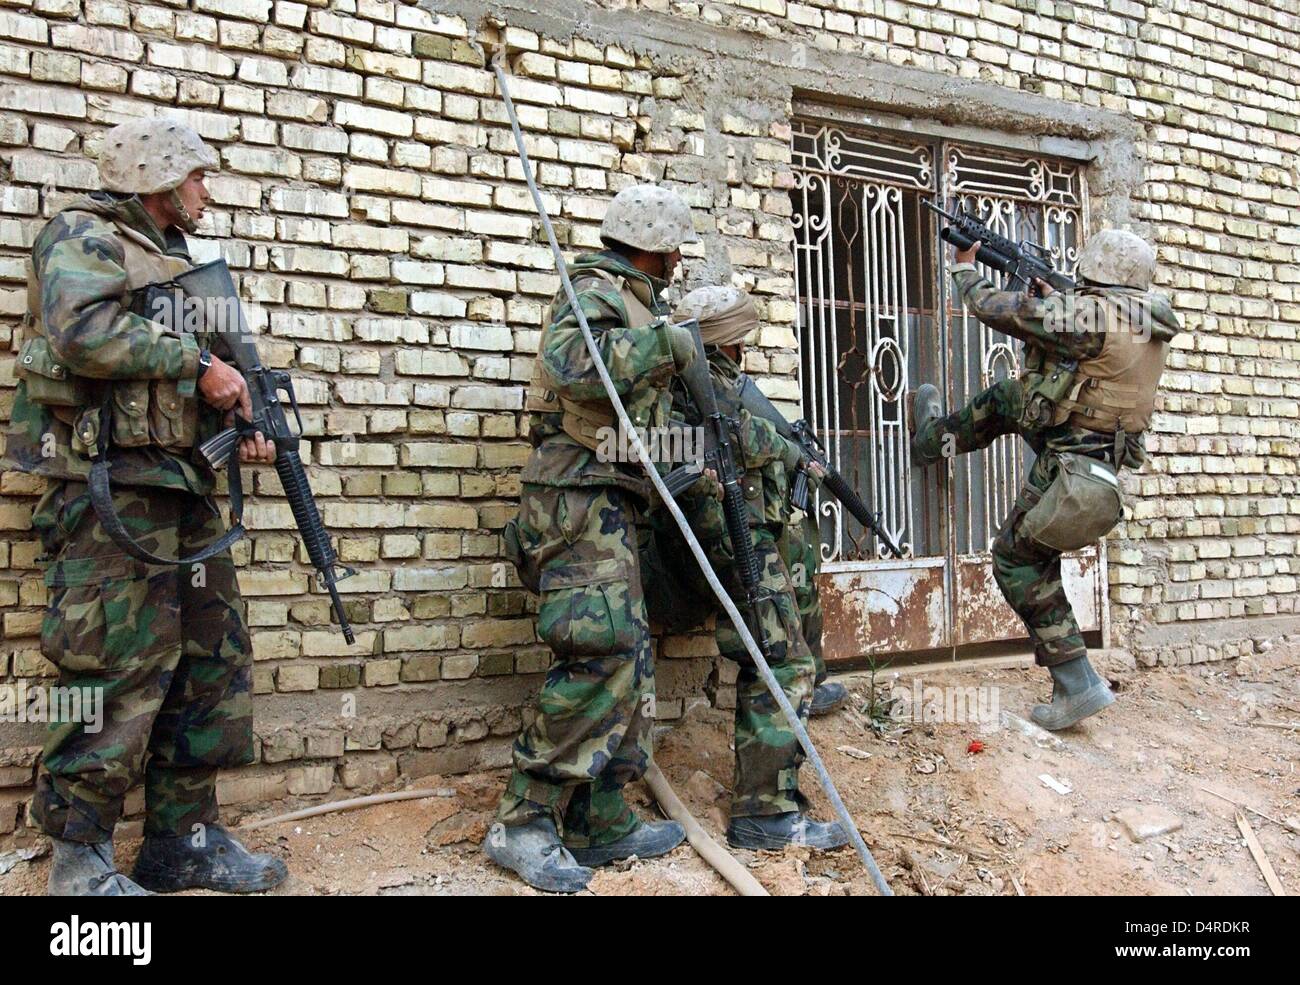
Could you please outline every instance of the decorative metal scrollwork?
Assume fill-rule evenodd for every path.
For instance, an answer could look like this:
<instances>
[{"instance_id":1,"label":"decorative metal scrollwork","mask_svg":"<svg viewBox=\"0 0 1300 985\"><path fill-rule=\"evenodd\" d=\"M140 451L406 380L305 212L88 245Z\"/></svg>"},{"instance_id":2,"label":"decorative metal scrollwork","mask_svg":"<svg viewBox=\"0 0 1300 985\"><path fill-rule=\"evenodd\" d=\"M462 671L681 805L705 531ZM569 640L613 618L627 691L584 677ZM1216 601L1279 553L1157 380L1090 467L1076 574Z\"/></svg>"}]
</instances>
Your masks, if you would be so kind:
<instances>
[{"instance_id":1,"label":"decorative metal scrollwork","mask_svg":"<svg viewBox=\"0 0 1300 985\"><path fill-rule=\"evenodd\" d=\"M1017 375L1021 366L1020 345L980 324L949 297L954 310L941 311L937 299L945 268L932 239L933 227L918 201L931 195L975 212L1004 237L1043 244L1061 270L1074 271L1082 232L1083 188L1078 164L986 148L942 144L799 121L793 127L793 223L800 381L804 415L825 441L829 457L909 557L913 542L927 555L940 549L938 537L921 517L928 506L913 498L909 439L904 402L923 353L932 353L937 340L952 375L952 398L958 406L995 381ZM963 457L955 467L955 542L959 552L982 552L1014 495L1025 465L1022 443L1005 437L983 451ZM822 559L829 562L873 560L881 556L872 537L832 499L819 495L813 512L822 529ZM919 332L928 334L930 349L918 348Z\"/></svg>"}]
</instances>

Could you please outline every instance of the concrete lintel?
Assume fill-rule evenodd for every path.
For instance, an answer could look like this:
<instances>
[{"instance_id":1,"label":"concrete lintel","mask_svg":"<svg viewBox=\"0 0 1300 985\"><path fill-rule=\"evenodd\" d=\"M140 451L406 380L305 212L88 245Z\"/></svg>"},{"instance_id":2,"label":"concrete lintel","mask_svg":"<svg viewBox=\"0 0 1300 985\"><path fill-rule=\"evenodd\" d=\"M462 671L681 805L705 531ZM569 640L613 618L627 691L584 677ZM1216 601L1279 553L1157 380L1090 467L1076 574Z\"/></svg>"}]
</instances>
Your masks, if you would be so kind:
<instances>
[{"instance_id":1,"label":"concrete lintel","mask_svg":"<svg viewBox=\"0 0 1300 985\"><path fill-rule=\"evenodd\" d=\"M595 43L611 44L670 63L674 61L724 63L738 83L759 74L788 88L828 99L951 123L982 121L993 129L1015 132L1028 130L1084 140L1137 133L1137 123L1121 115L984 82L870 59L858 54L824 51L800 38L771 38L655 12L608 10L580 0L549 0L543 5L531 0L422 0L421 5L433 12L459 16L472 27L496 21L553 38L582 37Z\"/></svg>"},{"instance_id":2,"label":"concrete lintel","mask_svg":"<svg viewBox=\"0 0 1300 985\"><path fill-rule=\"evenodd\" d=\"M1082 162L1092 161L1099 153L1096 141L1057 136L993 131L985 126L945 123L938 120L896 115L892 113L828 103L813 98L799 97L794 102L795 115L831 123L847 124L898 133L914 134L972 144L983 144Z\"/></svg>"},{"instance_id":3,"label":"concrete lintel","mask_svg":"<svg viewBox=\"0 0 1300 985\"><path fill-rule=\"evenodd\" d=\"M1141 124L1127 116L971 79L874 60L858 54L824 51L800 38L772 38L650 11L609 10L578 0L426 0L420 4L433 12L462 17L472 30L500 23L559 40L579 36L595 44L612 44L655 60L657 64L691 74L704 105L730 104L740 114L748 112L761 119L787 118L795 99L813 99L823 105L838 105L857 112L872 111L959 128L972 126L984 132L983 144L1017 137L1034 141L1038 151L1070 157L1087 153L1090 212L1094 226L1133 224L1132 203L1143 177L1135 145L1142 132ZM1133 230L1141 235L1148 231L1138 223Z\"/></svg>"}]
</instances>

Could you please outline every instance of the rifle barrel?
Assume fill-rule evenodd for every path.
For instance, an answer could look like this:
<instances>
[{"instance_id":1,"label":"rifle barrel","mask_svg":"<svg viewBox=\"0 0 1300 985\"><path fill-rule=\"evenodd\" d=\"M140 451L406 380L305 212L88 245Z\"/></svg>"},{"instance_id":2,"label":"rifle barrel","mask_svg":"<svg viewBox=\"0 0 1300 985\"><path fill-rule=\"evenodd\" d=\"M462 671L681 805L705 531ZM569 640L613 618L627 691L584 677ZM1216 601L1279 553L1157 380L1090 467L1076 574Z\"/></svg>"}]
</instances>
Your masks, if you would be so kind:
<instances>
[{"instance_id":1,"label":"rifle barrel","mask_svg":"<svg viewBox=\"0 0 1300 985\"><path fill-rule=\"evenodd\" d=\"M951 221L959 221L959 217L954 215L935 205L932 199L920 199L921 203L935 212Z\"/></svg>"}]
</instances>

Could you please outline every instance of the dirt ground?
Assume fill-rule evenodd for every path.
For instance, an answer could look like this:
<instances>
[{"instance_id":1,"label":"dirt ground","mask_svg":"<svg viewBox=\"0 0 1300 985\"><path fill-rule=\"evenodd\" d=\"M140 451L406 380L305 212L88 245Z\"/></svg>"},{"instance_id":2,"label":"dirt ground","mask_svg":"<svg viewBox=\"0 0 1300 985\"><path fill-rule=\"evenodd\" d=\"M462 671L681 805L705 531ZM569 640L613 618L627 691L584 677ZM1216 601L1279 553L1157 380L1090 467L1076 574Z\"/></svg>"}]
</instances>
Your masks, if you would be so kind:
<instances>
[{"instance_id":1,"label":"dirt ground","mask_svg":"<svg viewBox=\"0 0 1300 985\"><path fill-rule=\"evenodd\" d=\"M814 740L887 879L897 894L956 895L1256 895L1270 892L1237 827L1232 799L1270 817L1244 811L1284 888L1300 892L1300 645L1292 644L1231 662L1181 669L1108 673L1120 699L1111 710L1055 738L1016 723L1049 689L1042 670L975 667L923 671L917 680L925 688L978 688L991 722L939 722L897 706L890 721L878 701L872 718L870 677L843 677L853 692L851 707L812 723ZM286 858L292 876L275 894L482 895L533 894L533 890L487 860L478 848L505 778L500 772L420 779L410 786L438 789L438 796L248 831L246 843ZM672 785L706 829L722 840L732 766L729 714L700 706L658 738L656 758ZM781 895L866 895L874 890L851 848L823 855L792 848L782 853L735 852L770 893ZM596 895L730 895L730 888L685 844L665 858L601 869L589 889ZM0 895L41 893L50 863L47 854L15 863L0 879ZM1134 842L1120 821L1135 810L1161 813L1178 829ZM876 673L876 695L895 687L918 693L913 674ZM828 804L807 767L802 781L819 818L830 818ZM638 784L631 794L645 817L659 816L646 790ZM139 845L128 841L118 847L119 864L128 865Z\"/></svg>"}]
</instances>

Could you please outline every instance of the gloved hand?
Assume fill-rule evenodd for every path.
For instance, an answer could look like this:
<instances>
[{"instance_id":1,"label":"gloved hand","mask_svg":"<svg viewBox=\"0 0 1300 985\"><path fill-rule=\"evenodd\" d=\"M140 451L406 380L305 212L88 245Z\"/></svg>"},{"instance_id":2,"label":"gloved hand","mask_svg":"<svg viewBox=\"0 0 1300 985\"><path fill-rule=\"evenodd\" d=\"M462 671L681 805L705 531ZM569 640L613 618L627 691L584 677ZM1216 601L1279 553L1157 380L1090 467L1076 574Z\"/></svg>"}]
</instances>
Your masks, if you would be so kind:
<instances>
[{"instance_id":1,"label":"gloved hand","mask_svg":"<svg viewBox=\"0 0 1300 985\"><path fill-rule=\"evenodd\" d=\"M802 466L808 477L810 486L813 490L817 490L820 486L826 475L826 470L818 463L810 458L803 460Z\"/></svg>"},{"instance_id":2,"label":"gloved hand","mask_svg":"<svg viewBox=\"0 0 1300 985\"><path fill-rule=\"evenodd\" d=\"M792 471L803 466L803 462L804 456L802 448L795 442L786 439L782 439L785 444L784 454L782 456L782 461L787 470Z\"/></svg>"},{"instance_id":3,"label":"gloved hand","mask_svg":"<svg viewBox=\"0 0 1300 985\"><path fill-rule=\"evenodd\" d=\"M664 329L668 334L670 350L676 367L679 372L690 366L696 356L696 351L694 335L689 329L682 326L669 323Z\"/></svg>"},{"instance_id":4,"label":"gloved hand","mask_svg":"<svg viewBox=\"0 0 1300 985\"><path fill-rule=\"evenodd\" d=\"M702 497L709 497L721 501L724 497L724 490L715 469L705 468L700 477L692 487L690 491L693 496Z\"/></svg>"}]
</instances>

